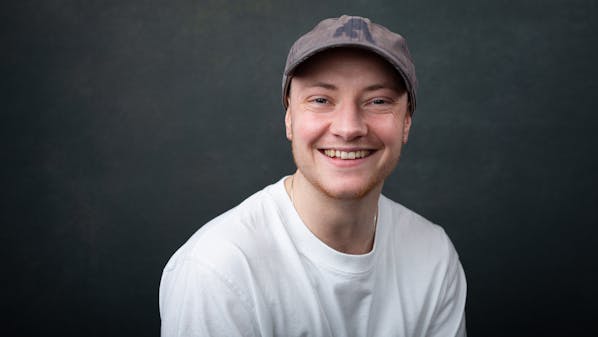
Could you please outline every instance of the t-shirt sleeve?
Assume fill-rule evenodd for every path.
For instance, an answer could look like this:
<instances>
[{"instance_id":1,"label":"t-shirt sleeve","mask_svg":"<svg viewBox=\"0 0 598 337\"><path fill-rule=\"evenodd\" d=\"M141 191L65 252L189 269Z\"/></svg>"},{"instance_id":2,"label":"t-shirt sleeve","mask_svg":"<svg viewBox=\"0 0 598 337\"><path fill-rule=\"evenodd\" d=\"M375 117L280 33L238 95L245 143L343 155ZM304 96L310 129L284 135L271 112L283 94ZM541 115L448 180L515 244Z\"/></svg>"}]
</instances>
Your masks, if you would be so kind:
<instances>
[{"instance_id":1,"label":"t-shirt sleeve","mask_svg":"<svg viewBox=\"0 0 598 337\"><path fill-rule=\"evenodd\" d=\"M439 300L435 309L433 323L428 336L432 337L466 337L465 312L466 292L467 286L464 272L457 253L447 236L448 262Z\"/></svg>"},{"instance_id":2,"label":"t-shirt sleeve","mask_svg":"<svg viewBox=\"0 0 598 337\"><path fill-rule=\"evenodd\" d=\"M189 337L200 336L255 337L259 336L259 332L255 324L256 320L252 306L238 287L229 279L206 264L194 259L186 259L165 267L160 286L160 295L161 337L175 337L182 336Z\"/></svg>"}]
</instances>

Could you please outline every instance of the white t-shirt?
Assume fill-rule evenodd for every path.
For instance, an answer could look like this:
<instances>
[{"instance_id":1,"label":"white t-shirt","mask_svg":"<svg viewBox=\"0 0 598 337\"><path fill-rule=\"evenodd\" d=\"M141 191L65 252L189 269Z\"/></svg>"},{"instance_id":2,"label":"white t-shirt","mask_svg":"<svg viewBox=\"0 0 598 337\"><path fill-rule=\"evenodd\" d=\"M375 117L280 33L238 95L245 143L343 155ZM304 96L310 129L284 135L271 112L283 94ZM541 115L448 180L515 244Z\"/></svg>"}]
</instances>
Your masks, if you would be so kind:
<instances>
[{"instance_id":1,"label":"white t-shirt","mask_svg":"<svg viewBox=\"0 0 598 337\"><path fill-rule=\"evenodd\" d=\"M444 231L415 213L383 196L379 200L379 213L374 246L371 252L363 255L351 255L340 253L320 241L301 221L285 191L283 179L251 196L238 206L212 220L196 232L173 256L164 269L160 287L161 332L163 337L180 336L384 336L465 336L465 315L466 281L457 253Z\"/></svg>"}]
</instances>

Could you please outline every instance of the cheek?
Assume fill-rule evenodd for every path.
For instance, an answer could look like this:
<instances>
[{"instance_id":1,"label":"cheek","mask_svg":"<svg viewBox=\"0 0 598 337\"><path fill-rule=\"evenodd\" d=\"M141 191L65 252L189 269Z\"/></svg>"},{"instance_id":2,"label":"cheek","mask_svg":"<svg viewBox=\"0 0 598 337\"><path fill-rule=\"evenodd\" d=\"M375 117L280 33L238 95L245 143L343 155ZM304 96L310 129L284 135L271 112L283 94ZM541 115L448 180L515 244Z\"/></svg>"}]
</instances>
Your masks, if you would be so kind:
<instances>
[{"instance_id":1,"label":"cheek","mask_svg":"<svg viewBox=\"0 0 598 337\"><path fill-rule=\"evenodd\" d=\"M386 139L391 138L398 134L402 134L402 128L403 126L398 117L392 114L383 114L379 115L373 115L368 118L366 122L370 131L377 134Z\"/></svg>"},{"instance_id":2,"label":"cheek","mask_svg":"<svg viewBox=\"0 0 598 337\"><path fill-rule=\"evenodd\" d=\"M404 144L404 132L403 126L391 121L386 122L388 123L381 124L377 126L376 133L377 137L388 147L400 151L401 146Z\"/></svg>"},{"instance_id":3,"label":"cheek","mask_svg":"<svg viewBox=\"0 0 598 337\"><path fill-rule=\"evenodd\" d=\"M312 118L295 118L292 123L292 133L294 142L308 143L312 143L317 141L321 136L325 134L326 130L326 123L320 120Z\"/></svg>"},{"instance_id":4,"label":"cheek","mask_svg":"<svg viewBox=\"0 0 598 337\"><path fill-rule=\"evenodd\" d=\"M403 135L401 131L395 129L393 130L388 130L379 136L385 144L390 147L394 147L401 146L403 143Z\"/></svg>"}]
</instances>

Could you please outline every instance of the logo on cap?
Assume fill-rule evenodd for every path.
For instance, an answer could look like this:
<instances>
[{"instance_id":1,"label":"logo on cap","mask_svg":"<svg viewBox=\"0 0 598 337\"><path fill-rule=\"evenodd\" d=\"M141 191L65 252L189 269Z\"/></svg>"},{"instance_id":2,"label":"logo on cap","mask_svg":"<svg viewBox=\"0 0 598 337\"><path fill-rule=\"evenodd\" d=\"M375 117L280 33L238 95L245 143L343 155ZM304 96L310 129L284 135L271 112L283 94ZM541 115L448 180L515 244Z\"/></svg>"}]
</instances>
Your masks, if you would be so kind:
<instances>
[{"instance_id":1,"label":"logo on cap","mask_svg":"<svg viewBox=\"0 0 598 337\"><path fill-rule=\"evenodd\" d=\"M369 43L375 44L375 43L369 30L367 23L361 18L351 18L342 26L337 29L333 37L339 37L344 34L351 38L358 38L358 31L362 31L365 38Z\"/></svg>"}]
</instances>

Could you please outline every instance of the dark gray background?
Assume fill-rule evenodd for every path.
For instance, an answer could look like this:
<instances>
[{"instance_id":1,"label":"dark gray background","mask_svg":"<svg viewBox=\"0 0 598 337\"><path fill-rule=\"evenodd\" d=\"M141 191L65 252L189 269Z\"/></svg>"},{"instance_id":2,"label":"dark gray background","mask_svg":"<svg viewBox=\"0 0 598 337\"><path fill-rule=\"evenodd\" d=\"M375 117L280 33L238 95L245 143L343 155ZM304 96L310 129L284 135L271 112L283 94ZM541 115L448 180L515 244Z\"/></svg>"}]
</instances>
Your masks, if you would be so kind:
<instances>
[{"instance_id":1,"label":"dark gray background","mask_svg":"<svg viewBox=\"0 0 598 337\"><path fill-rule=\"evenodd\" d=\"M279 90L284 61L291 42L321 19L346 13L364 15L401 33L408 39L420 82L418 106L409 143L396 173L387 182L384 193L444 227L457 247L469 281L467 316L470 336L579 336L596 334L598 201L597 178L598 117L596 112L597 2L589 0L483 1L215 1L14 1L1 11L2 140L2 285L2 335L157 336L159 331L158 290L161 271L171 254L202 224L294 169L284 132Z\"/></svg>"}]
</instances>

